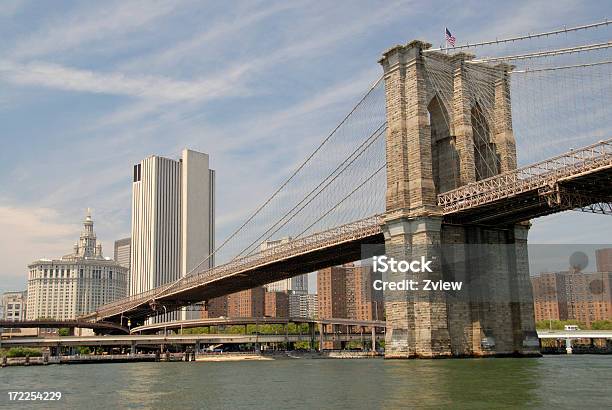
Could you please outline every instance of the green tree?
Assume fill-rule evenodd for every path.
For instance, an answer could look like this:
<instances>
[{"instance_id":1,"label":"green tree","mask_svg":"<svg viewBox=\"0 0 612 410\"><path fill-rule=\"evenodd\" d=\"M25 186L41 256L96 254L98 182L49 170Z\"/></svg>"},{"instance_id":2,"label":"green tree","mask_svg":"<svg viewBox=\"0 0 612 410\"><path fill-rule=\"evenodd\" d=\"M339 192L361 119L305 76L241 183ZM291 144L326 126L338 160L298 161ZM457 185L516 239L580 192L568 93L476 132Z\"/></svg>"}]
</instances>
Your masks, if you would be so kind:
<instances>
[{"instance_id":1,"label":"green tree","mask_svg":"<svg viewBox=\"0 0 612 410\"><path fill-rule=\"evenodd\" d=\"M91 353L91 349L89 347L85 346L77 346L76 349L78 353L78 354L82 355L86 355Z\"/></svg>"},{"instance_id":2,"label":"green tree","mask_svg":"<svg viewBox=\"0 0 612 410\"><path fill-rule=\"evenodd\" d=\"M42 356L42 352L40 349L21 347L14 347L10 349L6 352L6 356L10 358L19 357L24 357L28 356L33 357L37 357Z\"/></svg>"},{"instance_id":3,"label":"green tree","mask_svg":"<svg viewBox=\"0 0 612 410\"><path fill-rule=\"evenodd\" d=\"M210 333L209 330L209 328L205 327L194 327L196 328L191 328L183 329L183 334L206 334ZM177 332L180 333L180 330Z\"/></svg>"},{"instance_id":4,"label":"green tree","mask_svg":"<svg viewBox=\"0 0 612 410\"><path fill-rule=\"evenodd\" d=\"M301 341L299 342L295 342L294 344L294 348L297 350L306 350L310 349L310 342L306 341Z\"/></svg>"},{"instance_id":5,"label":"green tree","mask_svg":"<svg viewBox=\"0 0 612 410\"><path fill-rule=\"evenodd\" d=\"M612 321L610 320L598 320L591 323L591 329L596 330L612 330Z\"/></svg>"}]
</instances>

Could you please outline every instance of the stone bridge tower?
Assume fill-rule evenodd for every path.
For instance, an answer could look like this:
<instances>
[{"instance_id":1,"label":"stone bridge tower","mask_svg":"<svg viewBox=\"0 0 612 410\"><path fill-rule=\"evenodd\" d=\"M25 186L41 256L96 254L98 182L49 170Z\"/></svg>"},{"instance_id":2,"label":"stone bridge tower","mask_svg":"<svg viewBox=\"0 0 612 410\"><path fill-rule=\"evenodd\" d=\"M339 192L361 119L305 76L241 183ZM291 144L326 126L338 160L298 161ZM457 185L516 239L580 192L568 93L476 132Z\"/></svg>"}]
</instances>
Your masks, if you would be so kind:
<instances>
[{"instance_id":1,"label":"stone bridge tower","mask_svg":"<svg viewBox=\"0 0 612 410\"><path fill-rule=\"evenodd\" d=\"M516 150L512 127L509 92L508 65L494 66L469 62L474 56L464 53L425 52L431 45L420 41L412 41L406 45L393 47L385 52L380 62L384 70L387 119L386 151L387 159L386 213L384 226L386 254L396 259L417 260L422 256L432 261L432 272L389 275L385 280L394 281L412 279L419 282L420 290L384 292L387 318L386 358L505 355L539 355L527 256L528 223L499 226L468 225L445 219L437 203L437 194L516 168ZM461 291L423 290L423 285L425 280L462 281Z\"/></svg>"}]
</instances>

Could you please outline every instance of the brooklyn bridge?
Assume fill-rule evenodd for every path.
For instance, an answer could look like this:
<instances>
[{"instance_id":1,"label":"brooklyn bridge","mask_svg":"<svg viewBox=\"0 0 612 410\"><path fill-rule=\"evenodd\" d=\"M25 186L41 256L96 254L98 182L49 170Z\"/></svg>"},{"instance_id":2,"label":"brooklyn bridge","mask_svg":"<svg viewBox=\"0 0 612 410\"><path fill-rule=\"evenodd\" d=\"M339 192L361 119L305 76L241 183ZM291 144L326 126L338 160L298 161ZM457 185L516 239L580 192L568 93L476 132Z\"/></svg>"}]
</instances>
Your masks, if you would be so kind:
<instances>
[{"instance_id":1,"label":"brooklyn bridge","mask_svg":"<svg viewBox=\"0 0 612 410\"><path fill-rule=\"evenodd\" d=\"M612 61L599 59L612 45L611 41L518 52L514 45L563 35L569 41L583 31L608 29L608 22L442 49L420 40L386 49L379 61L383 73L346 116L284 181L215 251L216 266L209 268L207 259L179 280L104 306L79 320L137 324L161 313L316 270L385 253L406 261L423 256L435 261L424 279L464 279L472 285L454 296L441 290L416 293L385 292L386 324L385 356L391 358L539 354L529 273L527 242L531 219L570 210L612 215L612 141L609 126L589 111L595 106L605 110L610 104L612 76L601 69ZM497 46L505 53L493 57L478 57L467 50ZM286 236L292 240L261 251L260 243ZM493 246L474 259L465 256L481 245ZM486 337L496 341L485 350L480 342ZM454 252L442 254L444 246L453 246ZM581 149L567 144L579 141ZM535 152L549 154L537 158Z\"/></svg>"}]
</instances>

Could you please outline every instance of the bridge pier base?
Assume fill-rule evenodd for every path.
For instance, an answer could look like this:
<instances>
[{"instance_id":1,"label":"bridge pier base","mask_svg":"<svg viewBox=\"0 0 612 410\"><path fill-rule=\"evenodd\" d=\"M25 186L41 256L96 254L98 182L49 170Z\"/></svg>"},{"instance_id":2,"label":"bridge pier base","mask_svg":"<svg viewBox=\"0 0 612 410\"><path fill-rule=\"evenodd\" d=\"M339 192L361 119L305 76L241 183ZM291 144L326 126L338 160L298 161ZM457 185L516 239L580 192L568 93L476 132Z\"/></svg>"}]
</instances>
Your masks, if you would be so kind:
<instances>
[{"instance_id":1,"label":"bridge pier base","mask_svg":"<svg viewBox=\"0 0 612 410\"><path fill-rule=\"evenodd\" d=\"M390 358L416 358L490 356L540 356L533 311L533 301L529 275L526 239L529 226L520 224L503 229L446 225L433 218L417 218L391 221L384 227L386 238L386 253L388 257L408 261L431 260L432 272L384 274L383 280L387 282L411 281L416 283L415 290L385 291L387 322L385 357ZM424 290L425 281L462 283L461 290Z\"/></svg>"},{"instance_id":2,"label":"bridge pier base","mask_svg":"<svg viewBox=\"0 0 612 410\"><path fill-rule=\"evenodd\" d=\"M389 290L384 292L387 323L385 354L386 358L422 358L447 357L451 355L451 348L446 301L446 295L441 291L424 290L423 285L426 280L436 281L442 279L439 252L441 218L402 218L386 222L384 227L386 255L398 261L408 261L424 259L432 262L431 267L432 272L396 272L383 274L383 281L390 283L414 283L413 290Z\"/></svg>"}]
</instances>

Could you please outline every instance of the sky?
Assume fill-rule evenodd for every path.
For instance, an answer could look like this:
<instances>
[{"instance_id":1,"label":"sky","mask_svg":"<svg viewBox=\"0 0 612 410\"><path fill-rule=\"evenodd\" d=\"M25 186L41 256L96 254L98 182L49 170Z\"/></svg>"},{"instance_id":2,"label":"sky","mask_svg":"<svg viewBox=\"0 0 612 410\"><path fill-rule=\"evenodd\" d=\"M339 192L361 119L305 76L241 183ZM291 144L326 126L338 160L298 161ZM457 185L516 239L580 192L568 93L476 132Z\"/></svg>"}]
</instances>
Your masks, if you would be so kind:
<instances>
[{"instance_id":1,"label":"sky","mask_svg":"<svg viewBox=\"0 0 612 410\"><path fill-rule=\"evenodd\" d=\"M228 1L53 1L3 0L0 4L0 136L0 291L25 289L27 264L42 257L58 257L71 251L80 231L86 207L92 208L96 231L107 256L112 256L113 241L130 235L131 166L151 154L177 158L183 147L207 152L217 173L217 239L218 243L270 194L334 127L382 72L377 61L386 48L417 38L441 44L446 26L463 43L604 20L611 10L609 1L510 2L438 1ZM530 235L531 243L610 243L612 217L569 212L535 220Z\"/></svg>"}]
</instances>

